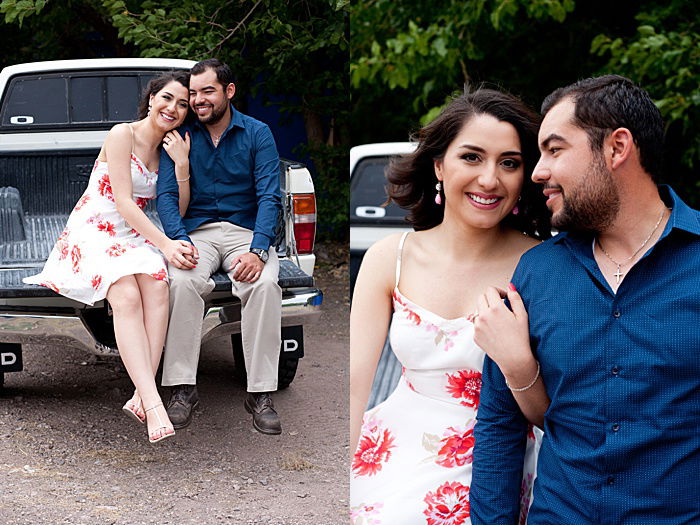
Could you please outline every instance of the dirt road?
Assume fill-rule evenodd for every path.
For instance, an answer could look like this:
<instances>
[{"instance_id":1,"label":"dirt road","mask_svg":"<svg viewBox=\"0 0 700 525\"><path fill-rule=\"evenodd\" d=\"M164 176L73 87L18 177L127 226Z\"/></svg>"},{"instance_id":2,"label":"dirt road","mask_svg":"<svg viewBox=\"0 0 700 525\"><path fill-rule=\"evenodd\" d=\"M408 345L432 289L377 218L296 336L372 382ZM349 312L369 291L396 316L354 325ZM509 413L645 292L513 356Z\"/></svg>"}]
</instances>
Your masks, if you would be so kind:
<instances>
[{"instance_id":1,"label":"dirt road","mask_svg":"<svg viewBox=\"0 0 700 525\"><path fill-rule=\"evenodd\" d=\"M204 346L198 379L201 403L191 427L178 432L176 437L153 446L147 442L145 428L125 417L119 408L131 394L130 380L116 360L98 361L82 351L65 347L30 347L24 349L25 371L6 375L6 386L0 393L0 524L214 524L223 523L272 525L345 524L348 494L347 456L348 342L348 312L347 267L322 262L316 281L324 292L324 312L319 322L305 333L306 358L302 359L293 385L273 397L283 422L282 436L265 436L255 431L243 406L244 390L234 381L230 341L221 338Z\"/></svg>"}]
</instances>

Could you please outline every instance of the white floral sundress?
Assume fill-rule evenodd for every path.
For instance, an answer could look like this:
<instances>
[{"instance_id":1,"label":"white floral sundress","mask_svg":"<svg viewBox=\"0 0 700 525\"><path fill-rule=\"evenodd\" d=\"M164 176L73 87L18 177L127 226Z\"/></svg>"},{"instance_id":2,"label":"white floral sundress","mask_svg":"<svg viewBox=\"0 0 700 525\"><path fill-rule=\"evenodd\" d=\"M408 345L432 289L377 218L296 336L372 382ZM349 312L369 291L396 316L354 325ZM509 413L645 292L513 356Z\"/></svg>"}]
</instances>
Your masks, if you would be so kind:
<instances>
[{"instance_id":1,"label":"white floral sundress","mask_svg":"<svg viewBox=\"0 0 700 525\"><path fill-rule=\"evenodd\" d=\"M66 297L91 305L105 298L110 285L122 277L133 274L147 274L158 280L168 281L166 262L161 252L127 223L117 210L110 181L108 163L96 160L90 176L87 188L75 206L41 273L24 279L25 283L45 286ZM151 173L142 161L131 153L132 197L141 210L156 196L157 171Z\"/></svg>"},{"instance_id":2,"label":"white floral sundress","mask_svg":"<svg viewBox=\"0 0 700 525\"><path fill-rule=\"evenodd\" d=\"M393 304L394 311L389 335L391 347L402 365L403 373L395 391L382 403L365 413L360 439L351 467L351 524L356 525L464 525L471 524L469 498L474 440L473 434L479 401L484 353L473 341L473 323L470 317L445 319L417 305L401 294L398 287L405 234L399 243ZM531 429L528 436L521 495L521 525L526 522L535 470L539 441Z\"/></svg>"}]
</instances>

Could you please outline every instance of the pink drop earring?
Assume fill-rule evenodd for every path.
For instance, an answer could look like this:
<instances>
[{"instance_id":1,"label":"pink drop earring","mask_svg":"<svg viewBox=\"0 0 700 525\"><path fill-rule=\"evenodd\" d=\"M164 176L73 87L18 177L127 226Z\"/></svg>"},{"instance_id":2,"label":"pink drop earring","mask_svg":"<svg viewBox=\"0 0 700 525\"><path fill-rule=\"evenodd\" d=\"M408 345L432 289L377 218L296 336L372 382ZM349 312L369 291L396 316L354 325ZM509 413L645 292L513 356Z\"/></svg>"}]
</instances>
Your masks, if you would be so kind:
<instances>
[{"instance_id":1,"label":"pink drop earring","mask_svg":"<svg viewBox=\"0 0 700 525\"><path fill-rule=\"evenodd\" d=\"M514 215L518 215L519 213L519 208L517 202L516 204L513 208L511 213ZM520 201L521 197L519 197L518 199L518 203Z\"/></svg>"},{"instance_id":2,"label":"pink drop earring","mask_svg":"<svg viewBox=\"0 0 700 525\"><path fill-rule=\"evenodd\" d=\"M435 186L435 188L437 192L435 196L435 202L438 206L442 204L441 191L442 186L440 181L438 181L438 182Z\"/></svg>"}]
</instances>

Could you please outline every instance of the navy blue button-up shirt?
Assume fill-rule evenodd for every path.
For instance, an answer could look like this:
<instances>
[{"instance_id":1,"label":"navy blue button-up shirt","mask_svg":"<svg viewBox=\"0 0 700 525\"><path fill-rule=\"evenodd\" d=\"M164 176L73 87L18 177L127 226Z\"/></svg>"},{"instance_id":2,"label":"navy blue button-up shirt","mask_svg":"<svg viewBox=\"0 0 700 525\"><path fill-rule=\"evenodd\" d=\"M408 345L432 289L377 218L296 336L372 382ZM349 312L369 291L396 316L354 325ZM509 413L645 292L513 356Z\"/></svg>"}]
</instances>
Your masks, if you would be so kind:
<instances>
[{"instance_id":1,"label":"navy blue button-up shirt","mask_svg":"<svg viewBox=\"0 0 700 525\"><path fill-rule=\"evenodd\" d=\"M544 432L528 525L594 524L627 525L635 524L662 525L700 523L700 213L686 206L670 188L661 187L661 196L673 211L659 241L629 270L615 295L594 260L591 235L564 233L524 254L512 280L522 295L529 314L531 341L551 403L546 415ZM482 388L476 426L471 499L472 523L483 525L516 525L527 426L497 366L487 358L484 367Z\"/></svg>"},{"instance_id":2,"label":"navy blue button-up shirt","mask_svg":"<svg viewBox=\"0 0 700 525\"><path fill-rule=\"evenodd\" d=\"M237 111L231 105L232 115L231 123L221 136L219 146L215 148L206 127L197 120L178 129L183 137L186 131L190 132L191 143L189 159L191 196L189 206L184 217L180 216L178 205L178 190L173 162L164 149L161 155L159 168L157 209L166 234L170 238L190 241L188 234L204 223L226 221L248 229L254 232L251 248L269 249L273 239L281 204L279 173L279 158L273 136L267 125Z\"/></svg>"}]
</instances>

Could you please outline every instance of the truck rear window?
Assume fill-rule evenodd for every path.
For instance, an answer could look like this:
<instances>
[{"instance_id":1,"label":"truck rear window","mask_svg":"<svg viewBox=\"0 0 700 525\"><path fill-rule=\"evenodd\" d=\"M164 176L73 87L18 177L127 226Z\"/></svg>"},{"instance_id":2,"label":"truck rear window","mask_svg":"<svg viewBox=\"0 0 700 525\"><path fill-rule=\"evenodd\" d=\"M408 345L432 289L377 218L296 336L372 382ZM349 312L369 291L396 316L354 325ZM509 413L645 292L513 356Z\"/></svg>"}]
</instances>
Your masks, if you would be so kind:
<instances>
[{"instance_id":1,"label":"truck rear window","mask_svg":"<svg viewBox=\"0 0 700 525\"><path fill-rule=\"evenodd\" d=\"M407 212L393 203L383 206L387 199L385 170L391 160L390 156L366 157L358 162L351 177L350 215L353 222L406 224L405 219Z\"/></svg>"},{"instance_id":2,"label":"truck rear window","mask_svg":"<svg viewBox=\"0 0 700 525\"><path fill-rule=\"evenodd\" d=\"M46 128L108 128L116 123L135 119L139 99L148 82L157 73L118 73L96 76L83 72L76 72L75 74L35 75L17 76L11 79L7 93L3 98L3 105L0 118L0 127L5 131L28 131Z\"/></svg>"}]
</instances>

